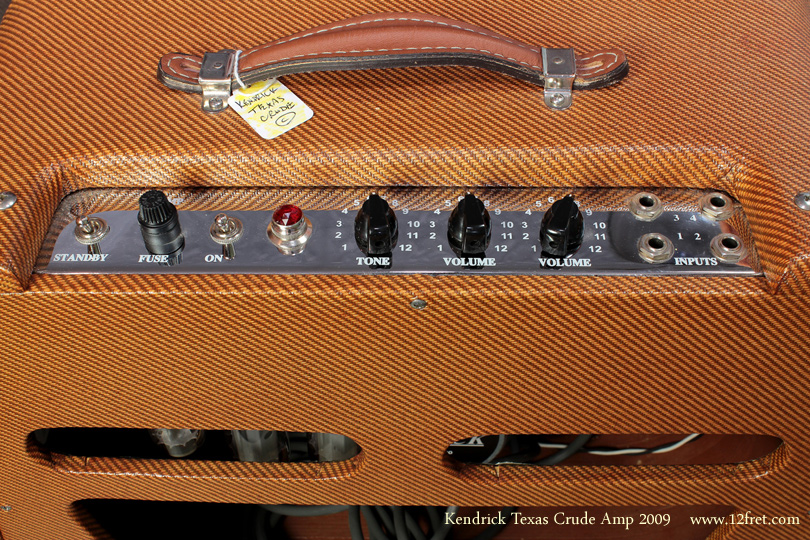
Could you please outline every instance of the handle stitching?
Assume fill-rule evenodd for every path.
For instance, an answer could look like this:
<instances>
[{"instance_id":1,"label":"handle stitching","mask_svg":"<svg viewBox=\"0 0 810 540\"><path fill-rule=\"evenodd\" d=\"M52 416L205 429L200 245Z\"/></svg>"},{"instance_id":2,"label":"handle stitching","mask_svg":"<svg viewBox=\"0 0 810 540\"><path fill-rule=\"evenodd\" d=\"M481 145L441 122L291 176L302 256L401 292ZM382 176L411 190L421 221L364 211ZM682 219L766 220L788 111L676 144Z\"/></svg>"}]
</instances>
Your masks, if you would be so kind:
<instances>
[{"instance_id":1,"label":"handle stitching","mask_svg":"<svg viewBox=\"0 0 810 540\"><path fill-rule=\"evenodd\" d=\"M612 52L601 52L588 56L577 58L577 62L586 62L590 60L594 60L599 57L608 55L613 56L613 60L609 62L605 62L600 68L593 70L587 70L589 77L593 77L602 73L612 71L615 65L619 63L619 54Z\"/></svg>"},{"instance_id":2,"label":"handle stitching","mask_svg":"<svg viewBox=\"0 0 810 540\"><path fill-rule=\"evenodd\" d=\"M255 66L249 71L252 71L266 65L302 57L311 56L339 54L363 53L399 51L414 50L471 50L497 56L537 69L542 69L542 66L533 65L527 62L521 61L511 57L507 57L500 53L469 47L411 47L407 48L373 49L359 50L337 51L301 54L272 60Z\"/></svg>"},{"instance_id":3,"label":"handle stitching","mask_svg":"<svg viewBox=\"0 0 810 540\"><path fill-rule=\"evenodd\" d=\"M542 66L533 65L492 51L473 48L451 47L413 47L409 48L374 49L310 53L277 59L260 64L254 67L255 70L265 65L286 60L308 56L339 54L381 52L411 50L471 50L497 56L538 69L542 69ZM609 71L618 61L618 54L610 52L601 52L588 56L578 57L577 61L586 61L595 59L601 56L610 55L615 59L601 68L589 73L591 75L595 75L599 73ZM178 76L194 81L198 79L183 72L179 72L172 67L173 60L183 60L202 65L200 61L194 59L186 56L174 56L169 58L166 65L169 70Z\"/></svg>"},{"instance_id":4,"label":"handle stitching","mask_svg":"<svg viewBox=\"0 0 810 540\"><path fill-rule=\"evenodd\" d=\"M271 43L252 50L245 54L242 58L243 60L254 53L264 49L293 41L326 32L342 28L377 22L387 22L402 21L421 22L455 28L474 33L499 40L519 47L540 54L540 51L525 44L519 43L502 36L494 35L453 24L430 20L413 18L381 18L333 26L284 40Z\"/></svg>"},{"instance_id":5,"label":"handle stitching","mask_svg":"<svg viewBox=\"0 0 810 540\"><path fill-rule=\"evenodd\" d=\"M174 56L169 59L167 63L167 68L177 75L181 77L186 78L193 81L197 81L198 79L194 77L188 75L184 73L181 73L175 70L171 65L172 61L177 59L190 61L200 65L201 67L202 63L201 62L189 57L181 56Z\"/></svg>"}]
</instances>

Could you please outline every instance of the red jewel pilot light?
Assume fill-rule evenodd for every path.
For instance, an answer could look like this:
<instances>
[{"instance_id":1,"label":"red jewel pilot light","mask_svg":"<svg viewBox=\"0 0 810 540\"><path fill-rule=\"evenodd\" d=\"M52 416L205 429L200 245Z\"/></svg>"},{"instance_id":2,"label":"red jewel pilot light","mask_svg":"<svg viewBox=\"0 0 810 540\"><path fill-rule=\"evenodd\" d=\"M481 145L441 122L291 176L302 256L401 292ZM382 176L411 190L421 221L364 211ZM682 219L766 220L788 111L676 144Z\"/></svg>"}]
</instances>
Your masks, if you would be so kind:
<instances>
[{"instance_id":1,"label":"red jewel pilot light","mask_svg":"<svg viewBox=\"0 0 810 540\"><path fill-rule=\"evenodd\" d=\"M295 255L303 251L312 233L312 224L299 207L289 204L285 204L278 208L273 214L271 223L268 229L268 236L270 240L283 255Z\"/></svg>"},{"instance_id":2,"label":"red jewel pilot light","mask_svg":"<svg viewBox=\"0 0 810 540\"><path fill-rule=\"evenodd\" d=\"M299 222L303 217L303 213L298 206L286 204L278 208L273 215L273 222L280 226L291 227Z\"/></svg>"}]
</instances>

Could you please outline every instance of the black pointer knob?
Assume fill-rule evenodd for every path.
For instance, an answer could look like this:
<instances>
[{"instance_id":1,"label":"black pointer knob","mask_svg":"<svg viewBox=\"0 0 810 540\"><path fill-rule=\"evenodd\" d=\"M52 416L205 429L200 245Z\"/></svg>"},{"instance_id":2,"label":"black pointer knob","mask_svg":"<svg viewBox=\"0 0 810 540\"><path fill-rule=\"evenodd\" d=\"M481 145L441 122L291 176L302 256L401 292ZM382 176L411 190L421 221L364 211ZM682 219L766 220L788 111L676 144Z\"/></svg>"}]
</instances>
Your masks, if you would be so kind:
<instances>
[{"instance_id":1,"label":"black pointer knob","mask_svg":"<svg viewBox=\"0 0 810 540\"><path fill-rule=\"evenodd\" d=\"M150 254L168 256L165 262L169 263L178 256L184 247L184 236L181 229L176 208L168 199L162 191L156 190L150 190L142 195L139 200L139 208L138 219L146 248Z\"/></svg>"},{"instance_id":2,"label":"black pointer knob","mask_svg":"<svg viewBox=\"0 0 810 540\"><path fill-rule=\"evenodd\" d=\"M398 226L395 214L386 201L376 194L372 194L363 204L355 219L355 239L359 249L366 255L376 260L369 266L373 268L390 268L393 249L396 245L398 236Z\"/></svg>"},{"instance_id":3,"label":"black pointer knob","mask_svg":"<svg viewBox=\"0 0 810 540\"><path fill-rule=\"evenodd\" d=\"M482 201L473 195L468 193L452 212L448 224L448 240L452 249L457 256L462 258L477 257L482 257L487 249L491 235L491 226L489 214Z\"/></svg>"},{"instance_id":4,"label":"black pointer knob","mask_svg":"<svg viewBox=\"0 0 810 540\"><path fill-rule=\"evenodd\" d=\"M576 252L580 247L583 241L584 235L583 217L572 195L568 195L552 204L551 208L546 212L541 223L540 240L544 257L551 257L564 258Z\"/></svg>"}]
</instances>

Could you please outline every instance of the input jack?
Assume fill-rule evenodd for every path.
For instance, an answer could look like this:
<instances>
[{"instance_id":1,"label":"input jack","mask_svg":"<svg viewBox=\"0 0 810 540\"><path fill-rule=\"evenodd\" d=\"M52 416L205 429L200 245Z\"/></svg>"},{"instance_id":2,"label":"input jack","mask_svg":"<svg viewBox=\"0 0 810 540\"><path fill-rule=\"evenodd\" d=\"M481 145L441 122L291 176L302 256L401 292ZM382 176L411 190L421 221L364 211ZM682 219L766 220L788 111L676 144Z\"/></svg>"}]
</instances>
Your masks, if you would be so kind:
<instances>
[{"instance_id":1,"label":"input jack","mask_svg":"<svg viewBox=\"0 0 810 540\"><path fill-rule=\"evenodd\" d=\"M723 233L714 237L710 244L710 249L716 258L725 263L737 263L746 257L748 253L741 238L734 234L730 233Z\"/></svg>"},{"instance_id":2,"label":"input jack","mask_svg":"<svg viewBox=\"0 0 810 540\"><path fill-rule=\"evenodd\" d=\"M630 199L629 204L630 212L634 215L637 220L649 222L654 220L662 214L663 210L661 200L654 194L646 192L642 192L635 195Z\"/></svg>"},{"instance_id":3,"label":"input jack","mask_svg":"<svg viewBox=\"0 0 810 540\"><path fill-rule=\"evenodd\" d=\"M703 215L712 220L717 221L725 220L732 216L734 212L734 208L733 201L725 194L718 192L713 192L704 195L700 201L700 205Z\"/></svg>"},{"instance_id":4,"label":"input jack","mask_svg":"<svg viewBox=\"0 0 810 540\"><path fill-rule=\"evenodd\" d=\"M647 263L656 264L665 262L669 260L674 256L675 248L672 242L665 236L659 233L649 233L642 236L638 242L638 252L640 257Z\"/></svg>"}]
</instances>

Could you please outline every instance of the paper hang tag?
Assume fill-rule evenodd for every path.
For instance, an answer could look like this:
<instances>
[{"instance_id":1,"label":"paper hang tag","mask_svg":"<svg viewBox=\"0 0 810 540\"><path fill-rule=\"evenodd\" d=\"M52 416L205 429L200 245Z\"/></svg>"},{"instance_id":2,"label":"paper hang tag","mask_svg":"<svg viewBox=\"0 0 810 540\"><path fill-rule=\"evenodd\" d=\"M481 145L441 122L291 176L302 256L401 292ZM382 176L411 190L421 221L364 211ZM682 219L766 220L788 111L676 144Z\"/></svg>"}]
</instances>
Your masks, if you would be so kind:
<instances>
[{"instance_id":1,"label":"paper hang tag","mask_svg":"<svg viewBox=\"0 0 810 540\"><path fill-rule=\"evenodd\" d=\"M256 83L245 88L237 88L228 100L229 105L264 139L272 139L281 135L308 120L313 116L313 111L286 87L275 79Z\"/></svg>"}]
</instances>

